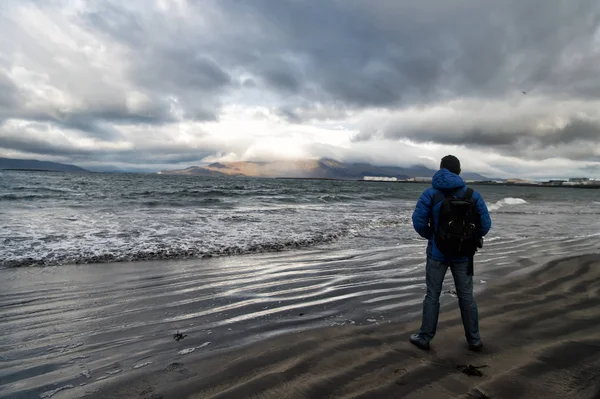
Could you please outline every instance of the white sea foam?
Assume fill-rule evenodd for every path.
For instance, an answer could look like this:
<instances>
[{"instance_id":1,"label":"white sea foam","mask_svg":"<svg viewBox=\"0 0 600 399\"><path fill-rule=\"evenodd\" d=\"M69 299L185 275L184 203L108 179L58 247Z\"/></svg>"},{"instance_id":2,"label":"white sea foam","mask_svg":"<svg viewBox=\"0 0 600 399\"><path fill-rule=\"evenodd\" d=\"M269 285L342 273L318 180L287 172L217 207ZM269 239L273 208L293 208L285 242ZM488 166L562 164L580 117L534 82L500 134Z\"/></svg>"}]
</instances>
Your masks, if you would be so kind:
<instances>
[{"instance_id":1,"label":"white sea foam","mask_svg":"<svg viewBox=\"0 0 600 399\"><path fill-rule=\"evenodd\" d=\"M70 389L74 388L74 386L69 384L55 389L53 390L47 391L40 394L40 398L50 398L56 394L57 393L63 390Z\"/></svg>"},{"instance_id":2,"label":"white sea foam","mask_svg":"<svg viewBox=\"0 0 600 399\"><path fill-rule=\"evenodd\" d=\"M133 365L133 369L137 369L148 366L149 365L153 364L153 362L149 361L150 362L146 362L138 364L137 363L134 367Z\"/></svg>"},{"instance_id":3,"label":"white sea foam","mask_svg":"<svg viewBox=\"0 0 600 399\"><path fill-rule=\"evenodd\" d=\"M525 200L520 198L507 197L493 204L488 207L489 211L495 211L501 208L506 205L521 205L529 203Z\"/></svg>"}]
</instances>

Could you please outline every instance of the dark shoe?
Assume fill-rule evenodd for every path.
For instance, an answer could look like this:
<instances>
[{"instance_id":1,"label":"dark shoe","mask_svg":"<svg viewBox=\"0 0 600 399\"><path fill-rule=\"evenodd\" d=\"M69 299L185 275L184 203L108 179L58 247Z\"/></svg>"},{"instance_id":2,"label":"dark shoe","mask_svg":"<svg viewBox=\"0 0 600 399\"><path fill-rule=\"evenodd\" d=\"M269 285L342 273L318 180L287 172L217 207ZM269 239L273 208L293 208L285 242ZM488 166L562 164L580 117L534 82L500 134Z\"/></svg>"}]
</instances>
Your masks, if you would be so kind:
<instances>
[{"instance_id":1,"label":"dark shoe","mask_svg":"<svg viewBox=\"0 0 600 399\"><path fill-rule=\"evenodd\" d=\"M483 343L481 342L480 342L476 344L470 344L468 345L468 349L474 352L478 352L482 351L483 347Z\"/></svg>"},{"instance_id":2,"label":"dark shoe","mask_svg":"<svg viewBox=\"0 0 600 399\"><path fill-rule=\"evenodd\" d=\"M418 334L414 334L410 336L409 341L420 349L425 350L429 350L430 348L429 342L424 339Z\"/></svg>"}]
</instances>

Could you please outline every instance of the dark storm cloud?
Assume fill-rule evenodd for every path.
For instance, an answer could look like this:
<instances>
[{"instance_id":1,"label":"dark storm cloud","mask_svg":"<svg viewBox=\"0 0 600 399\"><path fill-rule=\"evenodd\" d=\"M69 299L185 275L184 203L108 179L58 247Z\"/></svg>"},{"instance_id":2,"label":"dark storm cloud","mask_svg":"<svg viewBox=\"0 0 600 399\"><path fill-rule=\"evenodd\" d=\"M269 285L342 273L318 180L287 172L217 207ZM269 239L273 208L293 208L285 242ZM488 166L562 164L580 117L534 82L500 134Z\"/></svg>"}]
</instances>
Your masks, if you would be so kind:
<instances>
[{"instance_id":1,"label":"dark storm cloud","mask_svg":"<svg viewBox=\"0 0 600 399\"><path fill-rule=\"evenodd\" d=\"M168 112L167 105L155 103L143 113L131 112L124 104L114 103L107 107L98 106L85 110L71 111L26 109L23 105L24 99L15 95L10 97L11 101L8 105L12 108L2 113L2 95L0 92L0 122L2 122L2 116L27 120L33 122L50 122L57 128L70 129L76 129L90 137L94 137L105 140L115 140L123 137L118 126L130 124L135 125L141 124L158 125L174 121L173 117Z\"/></svg>"},{"instance_id":2,"label":"dark storm cloud","mask_svg":"<svg viewBox=\"0 0 600 399\"><path fill-rule=\"evenodd\" d=\"M76 129L89 135L105 140L115 140L122 137L121 133L113 126L99 120L79 115L75 115L67 121L61 122L57 122L56 125L62 127L69 129Z\"/></svg>"},{"instance_id":3,"label":"dark storm cloud","mask_svg":"<svg viewBox=\"0 0 600 399\"><path fill-rule=\"evenodd\" d=\"M563 127L545 130L537 134L533 134L534 129L517 123L513 127L505 123L489 123L486 127L471 126L461 127L459 123L443 127L438 126L409 128L401 130L397 130L393 127L383 131L373 131L365 130L354 137L355 142L371 140L376 138L397 139L407 139L419 143L432 143L487 148L492 147L499 151L508 155L518 153L524 157L535 157L535 151L553 147L576 144L580 147L576 152L573 148L564 151L574 159L584 159L595 154L595 146L600 140L600 122L574 118Z\"/></svg>"},{"instance_id":4,"label":"dark storm cloud","mask_svg":"<svg viewBox=\"0 0 600 399\"><path fill-rule=\"evenodd\" d=\"M38 155L63 156L68 157L74 162L119 162L135 164L148 163L175 164L185 162L196 162L207 156L217 152L214 148L197 149L184 144L142 143L133 148L120 149L107 146L108 142L98 142L95 146L82 147L71 142L60 142L55 139L46 137L50 129L50 125L34 123L28 127L29 135L21 135L19 131L0 128L0 148L5 148L24 153ZM33 130L37 134L31 134Z\"/></svg>"},{"instance_id":5,"label":"dark storm cloud","mask_svg":"<svg viewBox=\"0 0 600 399\"><path fill-rule=\"evenodd\" d=\"M20 132L8 132L0 127L0 148L3 148L28 153L42 155L59 155L64 156L91 155L93 151L76 146L64 143L58 143L55 141L41 137L33 137L29 135L21 135ZM44 128L40 126L39 131L42 136L46 130L48 132L48 127Z\"/></svg>"},{"instance_id":6,"label":"dark storm cloud","mask_svg":"<svg viewBox=\"0 0 600 399\"><path fill-rule=\"evenodd\" d=\"M544 138L544 143L548 145L552 145L575 142L576 141L580 141L592 143L596 143L600 142L600 123L596 121L590 121L578 119L573 119L564 127L556 130Z\"/></svg>"},{"instance_id":7,"label":"dark storm cloud","mask_svg":"<svg viewBox=\"0 0 600 399\"><path fill-rule=\"evenodd\" d=\"M259 40L251 49L268 55L292 53L302 60L298 67L304 69L304 80L297 83L302 87L316 85L321 90L313 100L341 102L353 107L396 106L408 103L424 103L462 96L495 97L511 92L533 90L557 94L582 93L590 89L582 82L594 76L593 57L591 46L594 33L598 26L600 6L593 0L571 1L554 0L543 2L530 0L497 2L464 1L456 4L443 1L403 2L391 1L351 2L284 1L222 2L223 7L231 11L232 16L260 26L268 40ZM566 66L563 57L578 56L577 60ZM240 46L240 53L246 53L250 49Z\"/></svg>"},{"instance_id":8,"label":"dark storm cloud","mask_svg":"<svg viewBox=\"0 0 600 399\"><path fill-rule=\"evenodd\" d=\"M213 92L223 88L231 83L231 77L225 72L213 61L200 54L196 54L185 52L172 52L166 51L159 54L156 58L162 60L158 62L160 67L153 78L160 82L161 80L173 84L175 88L189 88L201 91L206 91ZM164 76L169 76L170 78L165 80Z\"/></svg>"},{"instance_id":9,"label":"dark storm cloud","mask_svg":"<svg viewBox=\"0 0 600 399\"><path fill-rule=\"evenodd\" d=\"M164 112L160 107L148 111L145 115L133 113L115 103L114 107L89 111L83 111L75 113L67 113L53 118L44 116L30 119L42 122L52 122L55 126L67 129L75 129L89 136L104 140L115 140L125 138L119 128L120 125L158 125L173 121L172 117Z\"/></svg>"},{"instance_id":10,"label":"dark storm cloud","mask_svg":"<svg viewBox=\"0 0 600 399\"><path fill-rule=\"evenodd\" d=\"M271 70L264 73L264 78L268 85L278 90L292 92L296 92L300 88L300 84L297 78L293 74L286 71Z\"/></svg>"},{"instance_id":11,"label":"dark storm cloud","mask_svg":"<svg viewBox=\"0 0 600 399\"><path fill-rule=\"evenodd\" d=\"M473 128L458 134L446 134L442 131L429 131L419 130L410 132L401 136L416 142L432 142L442 144L458 145L467 143L474 146L506 146L518 142L521 137L526 136L521 132L509 132L500 130L491 132L480 128ZM385 138L392 138L395 136L387 134Z\"/></svg>"}]
</instances>

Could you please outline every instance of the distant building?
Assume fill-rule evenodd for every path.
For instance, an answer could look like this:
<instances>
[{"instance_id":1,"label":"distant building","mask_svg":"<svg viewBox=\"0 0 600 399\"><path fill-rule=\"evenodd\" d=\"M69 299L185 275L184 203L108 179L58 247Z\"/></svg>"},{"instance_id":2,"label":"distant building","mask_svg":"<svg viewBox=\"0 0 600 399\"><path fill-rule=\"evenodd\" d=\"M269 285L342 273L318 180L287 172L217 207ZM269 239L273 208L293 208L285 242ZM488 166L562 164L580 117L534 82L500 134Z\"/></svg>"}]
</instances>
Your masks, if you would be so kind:
<instances>
[{"instance_id":1,"label":"distant building","mask_svg":"<svg viewBox=\"0 0 600 399\"><path fill-rule=\"evenodd\" d=\"M432 181L432 177L412 177L414 178L409 178L408 181L421 182L430 182Z\"/></svg>"},{"instance_id":2,"label":"distant building","mask_svg":"<svg viewBox=\"0 0 600 399\"><path fill-rule=\"evenodd\" d=\"M563 185L574 186L593 186L598 185L599 182L594 179L588 178L570 178L568 182L564 182Z\"/></svg>"},{"instance_id":3,"label":"distant building","mask_svg":"<svg viewBox=\"0 0 600 399\"><path fill-rule=\"evenodd\" d=\"M364 176L363 179L365 181L397 181L399 180L395 177L391 177L375 176Z\"/></svg>"},{"instance_id":4,"label":"distant building","mask_svg":"<svg viewBox=\"0 0 600 399\"><path fill-rule=\"evenodd\" d=\"M588 178L583 177L580 177L576 178L569 178L568 182L569 181L571 183L585 183L590 181L590 179Z\"/></svg>"},{"instance_id":5,"label":"distant building","mask_svg":"<svg viewBox=\"0 0 600 399\"><path fill-rule=\"evenodd\" d=\"M567 180L549 180L549 181L542 183L546 185L556 186L560 186L567 182L565 181Z\"/></svg>"}]
</instances>

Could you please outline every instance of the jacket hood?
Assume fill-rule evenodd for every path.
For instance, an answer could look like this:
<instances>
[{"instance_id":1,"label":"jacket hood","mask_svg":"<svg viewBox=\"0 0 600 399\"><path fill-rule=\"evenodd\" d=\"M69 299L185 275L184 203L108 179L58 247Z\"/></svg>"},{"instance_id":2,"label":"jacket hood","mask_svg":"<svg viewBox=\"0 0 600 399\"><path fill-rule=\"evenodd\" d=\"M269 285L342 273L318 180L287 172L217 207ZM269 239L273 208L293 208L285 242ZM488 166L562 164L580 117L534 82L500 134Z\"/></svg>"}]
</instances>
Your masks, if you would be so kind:
<instances>
[{"instance_id":1,"label":"jacket hood","mask_svg":"<svg viewBox=\"0 0 600 399\"><path fill-rule=\"evenodd\" d=\"M432 186L437 189L442 190L456 189L461 188L466 186L465 182L460 176L455 174L444 168L435 173L432 179Z\"/></svg>"}]
</instances>

